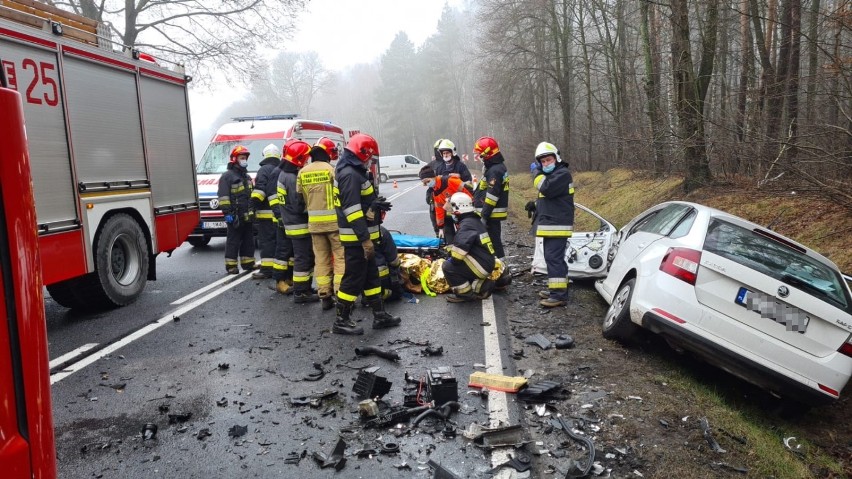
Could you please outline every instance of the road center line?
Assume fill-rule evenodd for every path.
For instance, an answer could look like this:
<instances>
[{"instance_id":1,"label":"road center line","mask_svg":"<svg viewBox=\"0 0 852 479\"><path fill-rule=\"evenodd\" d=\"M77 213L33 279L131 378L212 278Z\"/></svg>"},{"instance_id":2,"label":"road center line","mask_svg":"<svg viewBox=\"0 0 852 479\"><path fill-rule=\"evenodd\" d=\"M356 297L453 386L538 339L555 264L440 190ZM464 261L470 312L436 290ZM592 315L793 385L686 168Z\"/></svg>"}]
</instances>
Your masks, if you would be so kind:
<instances>
[{"instance_id":1,"label":"road center line","mask_svg":"<svg viewBox=\"0 0 852 479\"><path fill-rule=\"evenodd\" d=\"M136 340L141 338L165 325L173 322L174 318L192 310L233 287L252 278L248 272L241 277L211 292L204 296L165 315L153 323L151 323L93 354L84 358L51 376L51 385L55 384L65 378L104 357L129 344Z\"/></svg>"},{"instance_id":2,"label":"road center line","mask_svg":"<svg viewBox=\"0 0 852 479\"><path fill-rule=\"evenodd\" d=\"M503 375L503 369L500 348L500 344L493 298L489 298L482 301L482 317L484 337L484 343L486 372L490 374ZM488 401L490 427L503 426L509 425L508 402L507 393L493 390L489 390ZM508 461L513 448L499 448L492 450L491 459L492 468ZM514 471L508 468L504 468L495 473L494 478L507 478L514 477Z\"/></svg>"},{"instance_id":3,"label":"road center line","mask_svg":"<svg viewBox=\"0 0 852 479\"><path fill-rule=\"evenodd\" d=\"M387 198L387 201L391 201L407 193L420 186L422 186L422 184L418 182L418 183L414 185Z\"/></svg>"},{"instance_id":4,"label":"road center line","mask_svg":"<svg viewBox=\"0 0 852 479\"><path fill-rule=\"evenodd\" d=\"M191 293L171 303L173 305L177 305L181 304L214 288L221 284L229 282L235 280L236 276L228 275L214 282Z\"/></svg>"},{"instance_id":5,"label":"road center line","mask_svg":"<svg viewBox=\"0 0 852 479\"><path fill-rule=\"evenodd\" d=\"M57 366L76 357L97 346L98 346L98 343L90 343L79 347L49 362L49 368L52 369Z\"/></svg>"}]
</instances>

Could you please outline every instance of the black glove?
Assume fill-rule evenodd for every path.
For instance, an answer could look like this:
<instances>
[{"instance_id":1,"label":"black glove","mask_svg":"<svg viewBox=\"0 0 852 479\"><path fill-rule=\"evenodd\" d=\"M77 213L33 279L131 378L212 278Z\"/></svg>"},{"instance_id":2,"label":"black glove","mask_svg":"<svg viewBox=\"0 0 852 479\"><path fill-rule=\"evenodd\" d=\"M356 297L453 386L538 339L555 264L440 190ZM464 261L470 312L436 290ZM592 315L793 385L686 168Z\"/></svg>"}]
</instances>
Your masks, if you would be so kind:
<instances>
[{"instance_id":1,"label":"black glove","mask_svg":"<svg viewBox=\"0 0 852 479\"><path fill-rule=\"evenodd\" d=\"M392 205L386 198L382 196L378 196L371 205L371 209L376 212L387 211L391 210Z\"/></svg>"},{"instance_id":2,"label":"black glove","mask_svg":"<svg viewBox=\"0 0 852 479\"><path fill-rule=\"evenodd\" d=\"M535 201L528 201L525 206L525 208L524 208L528 215L528 218L532 218L534 214L535 214L537 210Z\"/></svg>"}]
</instances>

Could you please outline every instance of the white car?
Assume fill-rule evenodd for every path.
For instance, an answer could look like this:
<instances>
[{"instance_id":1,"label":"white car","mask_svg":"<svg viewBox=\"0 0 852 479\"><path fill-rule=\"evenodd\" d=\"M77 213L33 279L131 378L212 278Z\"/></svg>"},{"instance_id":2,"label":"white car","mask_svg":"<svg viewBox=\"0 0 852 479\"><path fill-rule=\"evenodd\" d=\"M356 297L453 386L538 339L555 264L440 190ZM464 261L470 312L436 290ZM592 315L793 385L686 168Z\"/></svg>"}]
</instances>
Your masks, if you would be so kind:
<instances>
[{"instance_id":1,"label":"white car","mask_svg":"<svg viewBox=\"0 0 852 479\"><path fill-rule=\"evenodd\" d=\"M627 340L641 327L663 336L673 346L691 351L710 363L776 394L810 405L821 404L837 399L852 374L852 293L837 266L823 256L792 240L761 226L724 212L694 203L666 202L648 209L622 228L611 251L608 277L596 282L596 289L610 305L602 325L605 338Z\"/></svg>"}]
</instances>

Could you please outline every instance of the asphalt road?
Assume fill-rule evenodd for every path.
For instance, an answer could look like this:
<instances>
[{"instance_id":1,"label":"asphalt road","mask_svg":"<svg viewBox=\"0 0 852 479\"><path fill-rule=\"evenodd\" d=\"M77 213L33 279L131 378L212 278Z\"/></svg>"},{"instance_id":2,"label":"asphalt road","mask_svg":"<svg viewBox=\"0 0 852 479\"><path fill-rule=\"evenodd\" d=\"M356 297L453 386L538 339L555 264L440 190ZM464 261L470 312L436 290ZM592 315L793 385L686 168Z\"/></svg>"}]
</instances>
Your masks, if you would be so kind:
<instances>
[{"instance_id":1,"label":"asphalt road","mask_svg":"<svg viewBox=\"0 0 852 479\"><path fill-rule=\"evenodd\" d=\"M515 367L506 354L506 297L498 295L481 304L449 304L441 297L418 296L420 303L394 303L387 310L403 319L402 327L377 331L370 330L371 313L358 307L354 314L367 330L363 337L347 337L329 334L334 311L322 312L318 304L298 305L271 290L272 281L253 281L244 274L225 280L223 260L224 240L215 238L208 247L194 248L185 243L170 257L158 257L158 281L150 283L139 300L128 307L91 315L65 310L48 298L46 302L52 371L52 396L60 477L265 477L375 477L430 476L426 463L430 458L462 477L481 476L503 453L491 455L461 438L461 431L474 421L484 425L500 420L517 423L517 407L502 394L493 393L488 401L467 394L468 375L486 365L489 371L513 375ZM402 402L405 372L421 378L429 367L450 366L457 380L462 411L452 417L458 437L446 437L440 421L425 421L412 431L358 428L357 399L351 391L359 368L381 366L377 373L393 384L387 399L394 403ZM381 192L395 204L384 226L410 234L432 235L421 186L415 181L400 181L397 188L385 183ZM320 468L310 456L318 451L329 455L340 437L345 440L347 462L341 471ZM402 360L394 362L373 356L359 358L353 349L369 344L397 350ZM326 391L332 393L318 408L291 404L291 399ZM381 448L389 443L399 444L399 454L357 457L356 450ZM425 357L420 354L425 342L444 348L443 356ZM143 440L141 431L148 422L159 429L155 439ZM284 463L288 454L307 455L298 465ZM317 381L304 380L319 366L326 374Z\"/></svg>"}]
</instances>

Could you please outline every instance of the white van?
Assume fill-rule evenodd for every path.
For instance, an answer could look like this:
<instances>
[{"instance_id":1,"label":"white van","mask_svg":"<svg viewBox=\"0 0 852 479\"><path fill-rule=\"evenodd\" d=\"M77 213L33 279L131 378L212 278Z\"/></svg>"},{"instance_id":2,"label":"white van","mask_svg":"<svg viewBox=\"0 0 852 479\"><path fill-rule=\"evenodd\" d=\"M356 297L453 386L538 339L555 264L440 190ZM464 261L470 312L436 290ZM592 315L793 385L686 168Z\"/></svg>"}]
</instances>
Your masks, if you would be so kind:
<instances>
[{"instance_id":1,"label":"white van","mask_svg":"<svg viewBox=\"0 0 852 479\"><path fill-rule=\"evenodd\" d=\"M406 177L417 177L421 168L428 164L412 155L391 155L389 156L380 156L379 161L380 169L379 167L380 174L379 178L381 182L387 182L388 179Z\"/></svg>"},{"instance_id":2,"label":"white van","mask_svg":"<svg viewBox=\"0 0 852 479\"><path fill-rule=\"evenodd\" d=\"M286 139L294 138L305 141L312 145L323 136L330 138L338 147L341 152L345 144L344 130L336 125L327 122L299 119L294 115L270 115L272 116L238 117L220 127L212 139L196 168L199 200L201 212L201 221L187 240L192 246L203 246L209 243L211 237L225 237L227 232L223 216L218 203L218 181L222 173L226 171L230 153L235 146L242 145L250 150L248 173L253 179L259 167L259 163L263 158L262 149L271 142L281 148Z\"/></svg>"}]
</instances>

